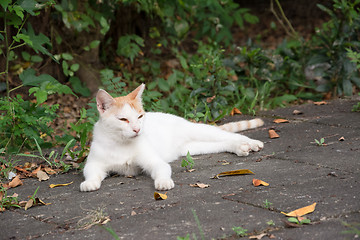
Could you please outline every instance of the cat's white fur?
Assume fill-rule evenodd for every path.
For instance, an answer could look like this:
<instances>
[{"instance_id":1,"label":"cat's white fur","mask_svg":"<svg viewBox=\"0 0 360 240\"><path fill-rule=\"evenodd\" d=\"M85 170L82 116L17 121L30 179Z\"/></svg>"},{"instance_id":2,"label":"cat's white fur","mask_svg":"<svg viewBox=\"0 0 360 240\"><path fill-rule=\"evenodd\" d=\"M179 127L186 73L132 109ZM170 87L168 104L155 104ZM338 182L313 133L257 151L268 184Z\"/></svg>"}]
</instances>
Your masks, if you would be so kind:
<instances>
[{"instance_id":1,"label":"cat's white fur","mask_svg":"<svg viewBox=\"0 0 360 240\"><path fill-rule=\"evenodd\" d=\"M113 98L103 90L99 90L97 97L97 104L100 115L99 121L94 125L93 140L84 170L85 181L80 184L80 191L91 191L99 189L102 181L109 172L116 172L125 175L135 175L143 171L149 174L154 180L156 190L166 190L174 188L174 183L171 177L171 168L169 163L188 153L192 155L225 152L235 153L239 156L247 156L250 151L258 151L263 148L263 143L257 140L253 140L243 135L231 132L260 126L264 123L259 119L227 124L219 127L203 124L193 123L174 115L157 112L144 112L140 98L146 85L142 84L130 94L124 97Z\"/></svg>"}]
</instances>

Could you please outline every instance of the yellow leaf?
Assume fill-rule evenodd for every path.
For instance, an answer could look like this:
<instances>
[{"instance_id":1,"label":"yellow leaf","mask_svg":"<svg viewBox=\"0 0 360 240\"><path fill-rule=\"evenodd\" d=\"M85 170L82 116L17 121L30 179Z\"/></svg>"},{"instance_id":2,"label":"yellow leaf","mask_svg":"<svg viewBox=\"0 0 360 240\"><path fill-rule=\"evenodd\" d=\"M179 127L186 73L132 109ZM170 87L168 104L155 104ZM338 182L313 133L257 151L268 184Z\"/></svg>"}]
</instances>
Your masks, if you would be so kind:
<instances>
[{"instance_id":1,"label":"yellow leaf","mask_svg":"<svg viewBox=\"0 0 360 240\"><path fill-rule=\"evenodd\" d=\"M154 192L154 196L155 200L163 200L167 199L167 195L166 194L167 192L163 194L162 193Z\"/></svg>"},{"instance_id":2,"label":"yellow leaf","mask_svg":"<svg viewBox=\"0 0 360 240\"><path fill-rule=\"evenodd\" d=\"M61 186L67 186L73 183L73 180L72 182L63 184L50 184L49 187L52 188L58 187Z\"/></svg>"},{"instance_id":3,"label":"yellow leaf","mask_svg":"<svg viewBox=\"0 0 360 240\"><path fill-rule=\"evenodd\" d=\"M275 123L289 123L289 120L285 119L276 119L272 121Z\"/></svg>"},{"instance_id":4,"label":"yellow leaf","mask_svg":"<svg viewBox=\"0 0 360 240\"><path fill-rule=\"evenodd\" d=\"M265 186L269 186L269 183L265 182L261 180L257 179L254 178L253 181L253 185L256 187L261 185Z\"/></svg>"},{"instance_id":5,"label":"yellow leaf","mask_svg":"<svg viewBox=\"0 0 360 240\"><path fill-rule=\"evenodd\" d=\"M214 176L213 178L217 179L218 178L221 176L230 176L239 175L254 174L253 172L247 169L240 169L238 170L228 171L220 173Z\"/></svg>"},{"instance_id":6,"label":"yellow leaf","mask_svg":"<svg viewBox=\"0 0 360 240\"><path fill-rule=\"evenodd\" d=\"M314 211L315 209L315 207L317 203L316 202L310 205L293 211L288 213L280 212L282 213L286 215L286 216L293 217L299 217L305 215Z\"/></svg>"}]
</instances>

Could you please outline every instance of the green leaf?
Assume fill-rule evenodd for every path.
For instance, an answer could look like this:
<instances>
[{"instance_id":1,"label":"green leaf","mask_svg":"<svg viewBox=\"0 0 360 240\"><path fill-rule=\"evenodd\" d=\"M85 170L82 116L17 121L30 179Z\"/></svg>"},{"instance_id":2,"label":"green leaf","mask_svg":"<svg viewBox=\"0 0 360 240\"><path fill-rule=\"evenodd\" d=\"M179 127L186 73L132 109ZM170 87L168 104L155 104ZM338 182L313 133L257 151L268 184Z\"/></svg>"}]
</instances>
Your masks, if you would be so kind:
<instances>
[{"instance_id":1,"label":"green leaf","mask_svg":"<svg viewBox=\"0 0 360 240\"><path fill-rule=\"evenodd\" d=\"M73 56L71 54L67 53L62 53L61 56L64 60L69 60L67 61L72 60L73 60Z\"/></svg>"},{"instance_id":2,"label":"green leaf","mask_svg":"<svg viewBox=\"0 0 360 240\"><path fill-rule=\"evenodd\" d=\"M294 223L299 224L299 223L298 219L294 217L291 217L287 219L288 221Z\"/></svg>"},{"instance_id":3,"label":"green leaf","mask_svg":"<svg viewBox=\"0 0 360 240\"><path fill-rule=\"evenodd\" d=\"M47 91L38 89L39 90L35 91L34 96L35 96L37 100L37 104L40 104L46 101L47 99L48 94Z\"/></svg>"},{"instance_id":4,"label":"green leaf","mask_svg":"<svg viewBox=\"0 0 360 240\"><path fill-rule=\"evenodd\" d=\"M187 21L182 19L183 20L179 20L175 22L174 27L176 33L179 38L181 38L188 32L190 27L189 26L189 25Z\"/></svg>"},{"instance_id":5,"label":"green leaf","mask_svg":"<svg viewBox=\"0 0 360 240\"><path fill-rule=\"evenodd\" d=\"M45 36L45 35L41 33L37 35L35 33L30 23L28 25L28 30L23 29L23 34L28 36L31 42L27 42L27 43L36 53L40 52L49 56L53 57L53 55L42 45L47 45L51 46L51 44L49 38Z\"/></svg>"},{"instance_id":6,"label":"green leaf","mask_svg":"<svg viewBox=\"0 0 360 240\"><path fill-rule=\"evenodd\" d=\"M72 89L73 87L74 92L78 93L86 97L89 97L91 94L90 90L84 85L82 83L78 77L70 77L69 82L71 83Z\"/></svg>"},{"instance_id":7,"label":"green leaf","mask_svg":"<svg viewBox=\"0 0 360 240\"><path fill-rule=\"evenodd\" d=\"M75 72L79 69L80 65L77 63L73 64L72 64L70 68L71 70L71 71Z\"/></svg>"},{"instance_id":8,"label":"green leaf","mask_svg":"<svg viewBox=\"0 0 360 240\"><path fill-rule=\"evenodd\" d=\"M1 5L2 6L5 11L6 11L9 4L11 4L12 0L1 0L0 6Z\"/></svg>"},{"instance_id":9,"label":"green leaf","mask_svg":"<svg viewBox=\"0 0 360 240\"><path fill-rule=\"evenodd\" d=\"M158 85L161 90L165 92L169 91L170 89L170 87L167 81L162 78L159 78L158 81Z\"/></svg>"},{"instance_id":10,"label":"green leaf","mask_svg":"<svg viewBox=\"0 0 360 240\"><path fill-rule=\"evenodd\" d=\"M14 6L10 8L10 7L9 5L9 10L13 10L16 14L17 16L21 18L22 21L24 17L24 13L23 12L24 10L21 6L15 5Z\"/></svg>"},{"instance_id":11,"label":"green leaf","mask_svg":"<svg viewBox=\"0 0 360 240\"><path fill-rule=\"evenodd\" d=\"M37 6L37 2L33 0L21 0L19 1L18 2L18 3L21 7L22 8L27 12L34 16L35 15L36 15L34 11L39 9L35 6Z\"/></svg>"},{"instance_id":12,"label":"green leaf","mask_svg":"<svg viewBox=\"0 0 360 240\"><path fill-rule=\"evenodd\" d=\"M89 48L97 48L95 47L99 46L100 42L99 40L95 40L91 42L89 46L91 47Z\"/></svg>"}]
</instances>

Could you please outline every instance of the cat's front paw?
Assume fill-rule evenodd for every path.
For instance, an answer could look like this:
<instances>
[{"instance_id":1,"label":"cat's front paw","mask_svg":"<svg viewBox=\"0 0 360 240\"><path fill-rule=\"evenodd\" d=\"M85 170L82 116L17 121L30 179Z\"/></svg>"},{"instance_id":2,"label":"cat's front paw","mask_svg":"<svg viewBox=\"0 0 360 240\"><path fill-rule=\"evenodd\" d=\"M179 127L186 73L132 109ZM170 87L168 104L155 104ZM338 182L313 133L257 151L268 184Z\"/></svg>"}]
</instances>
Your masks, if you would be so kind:
<instances>
[{"instance_id":1,"label":"cat's front paw","mask_svg":"<svg viewBox=\"0 0 360 240\"><path fill-rule=\"evenodd\" d=\"M101 181L91 180L87 180L89 181L85 181L80 184L80 191L84 192L89 191L94 191L99 189L101 185Z\"/></svg>"},{"instance_id":2,"label":"cat's front paw","mask_svg":"<svg viewBox=\"0 0 360 240\"><path fill-rule=\"evenodd\" d=\"M251 140L251 142L249 144L252 151L257 151L261 150L264 146L264 143L258 140Z\"/></svg>"},{"instance_id":3,"label":"cat's front paw","mask_svg":"<svg viewBox=\"0 0 360 240\"><path fill-rule=\"evenodd\" d=\"M175 187L173 186L175 185L172 179L170 178L166 178L164 179L156 179L155 182L155 188L158 190L169 190Z\"/></svg>"}]
</instances>

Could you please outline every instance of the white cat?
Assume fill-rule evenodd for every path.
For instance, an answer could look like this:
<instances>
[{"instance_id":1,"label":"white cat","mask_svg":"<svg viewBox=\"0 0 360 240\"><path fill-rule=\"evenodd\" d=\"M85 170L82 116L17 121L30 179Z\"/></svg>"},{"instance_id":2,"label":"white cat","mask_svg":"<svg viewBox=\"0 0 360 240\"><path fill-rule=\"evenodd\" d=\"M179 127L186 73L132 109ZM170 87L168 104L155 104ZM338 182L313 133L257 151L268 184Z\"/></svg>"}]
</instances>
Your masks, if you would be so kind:
<instances>
[{"instance_id":1,"label":"white cat","mask_svg":"<svg viewBox=\"0 0 360 240\"><path fill-rule=\"evenodd\" d=\"M98 90L96 98L100 119L94 126L93 139L90 150L84 170L85 181L80 184L80 191L93 191L99 189L102 182L109 172L116 172L120 174L133 176L143 171L149 174L155 182L155 189L160 190L168 190L174 188L174 183L171 177L171 168L169 163L181 156L185 156L189 150L191 155L225 152L235 153L239 156L247 156L250 151L258 151L263 148L263 143L257 140L253 140L243 135L234 133L239 131L262 126L264 121L258 119L229 123L219 127L203 124L190 122L174 115L157 112L147 112L143 110L141 97L146 85L142 84L126 96L115 98L111 97L105 90Z\"/></svg>"}]
</instances>

